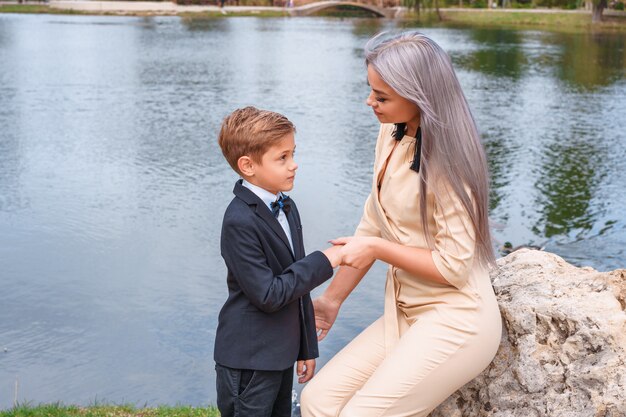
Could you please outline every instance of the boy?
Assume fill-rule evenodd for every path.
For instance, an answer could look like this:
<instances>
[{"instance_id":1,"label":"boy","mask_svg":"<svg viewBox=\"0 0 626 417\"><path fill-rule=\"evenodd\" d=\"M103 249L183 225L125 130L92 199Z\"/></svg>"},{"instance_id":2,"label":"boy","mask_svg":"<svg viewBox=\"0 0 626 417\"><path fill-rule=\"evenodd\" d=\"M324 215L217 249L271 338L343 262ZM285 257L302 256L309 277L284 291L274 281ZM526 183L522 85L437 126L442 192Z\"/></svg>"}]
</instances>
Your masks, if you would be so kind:
<instances>
[{"instance_id":1,"label":"boy","mask_svg":"<svg viewBox=\"0 0 626 417\"><path fill-rule=\"evenodd\" d=\"M287 118L277 113L247 107L233 112L223 122L219 136L219 146L230 165L243 179L235 183L234 198L225 212L222 228L221 251L227 267L228 297L219 315L214 354L217 378L217 404L222 417L289 417L291 413L291 398L294 361L298 363L297 370L300 384L313 377L318 350L313 308L309 292L332 276L333 270L341 261L339 247L332 247L323 252L317 251L305 256L299 214L293 201L281 192L292 190L297 166L293 158L295 150L294 134L295 128Z\"/></svg>"}]
</instances>

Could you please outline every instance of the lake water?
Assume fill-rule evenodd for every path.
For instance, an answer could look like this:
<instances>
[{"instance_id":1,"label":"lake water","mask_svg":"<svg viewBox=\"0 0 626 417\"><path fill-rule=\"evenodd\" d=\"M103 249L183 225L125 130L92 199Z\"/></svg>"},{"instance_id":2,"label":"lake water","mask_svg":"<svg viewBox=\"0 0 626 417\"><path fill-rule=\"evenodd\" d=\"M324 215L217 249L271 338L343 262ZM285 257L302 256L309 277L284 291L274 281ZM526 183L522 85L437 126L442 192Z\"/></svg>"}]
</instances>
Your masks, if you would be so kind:
<instances>
[{"instance_id":1,"label":"lake water","mask_svg":"<svg viewBox=\"0 0 626 417\"><path fill-rule=\"evenodd\" d=\"M362 54L363 43L375 32L397 26L386 20L307 18L189 20L173 17L155 18L0 14L0 339L0 409L12 406L15 396L20 401L90 404L96 402L203 405L215 402L212 353L217 314L226 296L225 269L219 253L220 220L237 178L224 161L215 140L221 120L233 108L251 104L285 113L297 126L299 172L292 196L298 203L303 220L307 251L325 247L327 239L352 233L369 190L377 121L364 102L368 92ZM496 244L538 244L574 263L609 271L626 265L626 117L626 34L565 34L526 30L465 29L433 27L422 29L450 53L484 139L492 175L491 216L496 225ZM377 264L344 306L335 327L321 346L320 366L382 312L385 266Z\"/></svg>"}]
</instances>

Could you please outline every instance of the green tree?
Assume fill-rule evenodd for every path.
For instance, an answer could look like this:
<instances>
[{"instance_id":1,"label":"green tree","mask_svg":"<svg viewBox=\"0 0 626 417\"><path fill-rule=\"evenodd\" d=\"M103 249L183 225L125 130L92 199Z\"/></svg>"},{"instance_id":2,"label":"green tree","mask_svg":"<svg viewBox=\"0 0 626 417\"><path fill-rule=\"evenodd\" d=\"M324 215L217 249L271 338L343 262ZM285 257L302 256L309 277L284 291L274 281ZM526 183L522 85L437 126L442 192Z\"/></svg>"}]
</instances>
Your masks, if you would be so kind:
<instances>
[{"instance_id":1,"label":"green tree","mask_svg":"<svg viewBox=\"0 0 626 417\"><path fill-rule=\"evenodd\" d=\"M402 0L402 5L410 10L411 9L415 10L418 16L420 15L420 10L422 6L422 1L420 0Z\"/></svg>"},{"instance_id":2,"label":"green tree","mask_svg":"<svg viewBox=\"0 0 626 417\"><path fill-rule=\"evenodd\" d=\"M436 13L438 21L442 21L442 18L439 7L439 0L402 0L401 2L403 6L409 9L414 9L419 17L422 9L434 9Z\"/></svg>"}]
</instances>

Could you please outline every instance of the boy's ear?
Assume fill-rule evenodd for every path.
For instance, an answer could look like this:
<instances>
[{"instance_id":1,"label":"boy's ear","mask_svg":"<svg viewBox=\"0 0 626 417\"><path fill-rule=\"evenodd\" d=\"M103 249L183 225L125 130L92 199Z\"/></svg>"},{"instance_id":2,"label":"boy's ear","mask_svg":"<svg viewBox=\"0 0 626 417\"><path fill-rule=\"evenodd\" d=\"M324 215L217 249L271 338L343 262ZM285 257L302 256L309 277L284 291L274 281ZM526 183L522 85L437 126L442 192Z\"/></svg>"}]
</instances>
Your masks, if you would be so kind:
<instances>
[{"instance_id":1,"label":"boy's ear","mask_svg":"<svg viewBox=\"0 0 626 417\"><path fill-rule=\"evenodd\" d=\"M249 156L243 156L238 159L237 163L239 171L246 177L250 177L254 175L254 164L252 160Z\"/></svg>"}]
</instances>

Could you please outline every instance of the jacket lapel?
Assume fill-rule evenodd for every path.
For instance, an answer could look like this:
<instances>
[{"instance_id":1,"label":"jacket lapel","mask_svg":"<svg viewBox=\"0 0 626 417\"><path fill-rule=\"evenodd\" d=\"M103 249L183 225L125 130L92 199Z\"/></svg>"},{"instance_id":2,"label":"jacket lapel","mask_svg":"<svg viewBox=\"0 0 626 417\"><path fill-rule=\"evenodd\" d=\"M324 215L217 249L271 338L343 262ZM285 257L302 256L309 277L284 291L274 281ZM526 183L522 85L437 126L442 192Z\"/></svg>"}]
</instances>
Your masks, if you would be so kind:
<instances>
[{"instance_id":1,"label":"jacket lapel","mask_svg":"<svg viewBox=\"0 0 626 417\"><path fill-rule=\"evenodd\" d=\"M372 189L372 196L374 201L377 214L380 220L382 235L387 239L392 241L399 242L399 238L393 232L380 198L380 191L379 187L384 175L390 167L388 166L391 158L391 154L394 150L397 144L396 140L390 135L386 135L381 138L382 142L380 152L375 161L375 171Z\"/></svg>"},{"instance_id":2,"label":"jacket lapel","mask_svg":"<svg viewBox=\"0 0 626 417\"><path fill-rule=\"evenodd\" d=\"M381 149L380 154L377 159L375 169L374 180L377 188L380 183L381 185L382 178L385 172L392 152L395 149L396 141L393 137L385 137Z\"/></svg>"},{"instance_id":3,"label":"jacket lapel","mask_svg":"<svg viewBox=\"0 0 626 417\"><path fill-rule=\"evenodd\" d=\"M271 211L261 201L261 204L258 204L256 208L256 212L272 229L280 238L286 246L293 257L293 255L289 241L282 227Z\"/></svg>"},{"instance_id":4,"label":"jacket lapel","mask_svg":"<svg viewBox=\"0 0 626 417\"><path fill-rule=\"evenodd\" d=\"M270 210L260 198L249 189L242 185L242 180L238 180L235 185L233 192L238 198L240 198L250 206L255 206L255 212L273 231L283 242L286 246L293 257L293 254L288 239L283 229L278 221Z\"/></svg>"}]
</instances>

